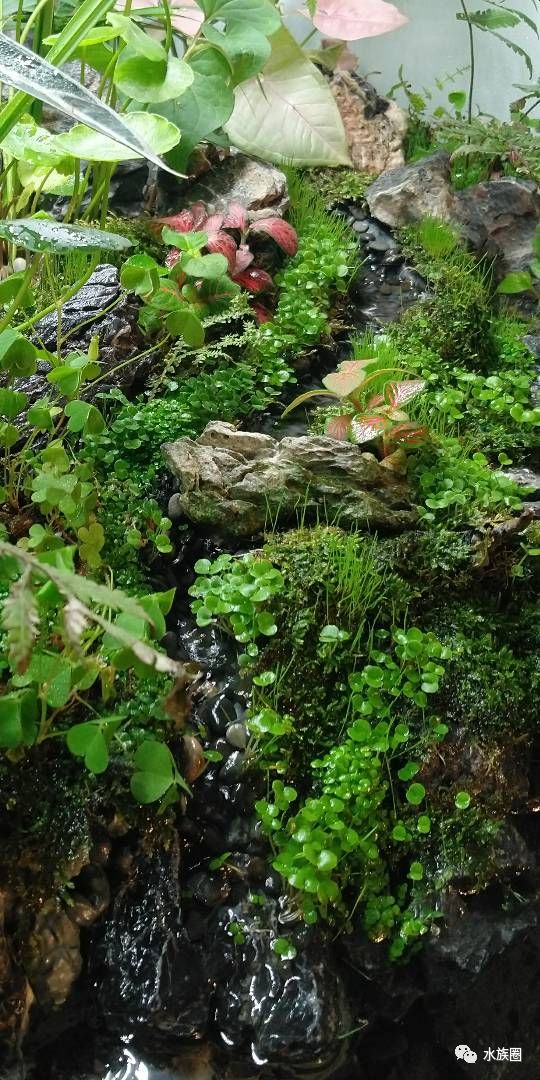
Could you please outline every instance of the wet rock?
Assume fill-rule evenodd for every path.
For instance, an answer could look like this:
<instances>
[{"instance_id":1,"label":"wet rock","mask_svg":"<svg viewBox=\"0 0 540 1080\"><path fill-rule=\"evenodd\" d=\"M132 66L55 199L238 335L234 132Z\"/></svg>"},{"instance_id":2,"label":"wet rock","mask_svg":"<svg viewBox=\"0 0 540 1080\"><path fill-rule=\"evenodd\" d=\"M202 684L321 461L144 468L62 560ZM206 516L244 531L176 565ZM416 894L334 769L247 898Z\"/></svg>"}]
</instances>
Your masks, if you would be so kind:
<instances>
[{"instance_id":1,"label":"wet rock","mask_svg":"<svg viewBox=\"0 0 540 1080\"><path fill-rule=\"evenodd\" d=\"M527 269L533 256L533 239L540 216L540 198L536 183L511 177L504 177L474 185L456 194L451 217L460 225L463 234L475 250L496 261L497 275L500 279L510 271Z\"/></svg>"},{"instance_id":2,"label":"wet rock","mask_svg":"<svg viewBox=\"0 0 540 1080\"><path fill-rule=\"evenodd\" d=\"M117 372L113 371L116 366L140 350L143 340L138 325L138 302L132 297L122 296L116 267L105 264L97 267L85 285L63 306L61 318L61 331L66 340L65 351L86 351L93 335L99 338L99 360L102 375L106 375L108 385L127 390L138 380L143 378L150 365L148 358L123 367ZM38 372L28 378L17 380L17 388L27 393L32 402L43 396L52 397L54 387L45 378L51 366L43 361L38 363ZM57 314L55 312L45 316L35 325L33 333L37 343L55 351L57 344ZM94 388L91 382L84 386L82 396L91 399L96 392L103 390L104 382L100 381Z\"/></svg>"},{"instance_id":3,"label":"wet rock","mask_svg":"<svg viewBox=\"0 0 540 1080\"><path fill-rule=\"evenodd\" d=\"M380 96L368 82L356 74L344 71L336 71L330 81L330 88L338 106L346 133L350 157L354 168L359 171L377 176L382 172L404 164L403 143L408 124L407 113L395 102Z\"/></svg>"},{"instance_id":4,"label":"wet rock","mask_svg":"<svg viewBox=\"0 0 540 1080\"><path fill-rule=\"evenodd\" d=\"M421 221L426 215L447 219L451 216L454 198L450 185L450 157L444 152L438 152L421 160L383 173L366 191L365 198L373 217L393 228Z\"/></svg>"},{"instance_id":5,"label":"wet rock","mask_svg":"<svg viewBox=\"0 0 540 1080\"><path fill-rule=\"evenodd\" d=\"M60 1007L68 998L74 984L82 970L79 929L65 912L57 910L55 904L52 900L44 906L37 916L33 930L25 946L23 962L26 973L36 999L39 1004L46 1007Z\"/></svg>"},{"instance_id":6,"label":"wet rock","mask_svg":"<svg viewBox=\"0 0 540 1080\"><path fill-rule=\"evenodd\" d=\"M227 829L224 839L226 850L243 851L250 853L261 854L266 850L267 846L259 819L251 816L238 816L231 821Z\"/></svg>"},{"instance_id":7,"label":"wet rock","mask_svg":"<svg viewBox=\"0 0 540 1080\"><path fill-rule=\"evenodd\" d=\"M366 241L366 245L370 251L386 253L390 251L395 252L396 248L396 241L389 231L383 228L374 221L370 221L365 237Z\"/></svg>"},{"instance_id":8,"label":"wet rock","mask_svg":"<svg viewBox=\"0 0 540 1080\"><path fill-rule=\"evenodd\" d=\"M279 1066L290 1069L300 1063L308 1076L310 1067L329 1065L346 1045L346 1041L339 1038L350 1029L350 1017L343 985L329 953L316 930L303 928L287 932L287 938L296 946L297 954L293 960L283 960L272 950L272 942L284 934L278 920L280 907L278 901L269 900L257 910L244 903L225 909L220 917L216 941L221 947L221 957L216 976L216 1022L224 1043L236 1051L251 1052L255 1065L268 1069ZM235 944L227 930L231 923L239 927L244 941Z\"/></svg>"},{"instance_id":9,"label":"wet rock","mask_svg":"<svg viewBox=\"0 0 540 1080\"><path fill-rule=\"evenodd\" d=\"M236 653L235 643L215 626L200 628L195 625L191 617L181 617L176 623L175 632L178 643L178 658L182 660L188 660L195 663L208 672L217 673L231 667L235 661Z\"/></svg>"},{"instance_id":10,"label":"wet rock","mask_svg":"<svg viewBox=\"0 0 540 1080\"><path fill-rule=\"evenodd\" d=\"M540 1053L540 1027L538 1023L537 974L540 961L540 933L537 904L509 913L474 910L450 923L442 933L427 944L421 956L421 964L428 992L426 1007L436 1042L450 1050L464 1042L477 1050L479 1058L473 1073L485 1080L504 1080L515 1075L516 1069L525 1080L536 1080ZM484 1062L482 1050L493 1047L522 1046L524 1059L520 1065L510 1061ZM465 1073L471 1067L462 1062L457 1064Z\"/></svg>"},{"instance_id":11,"label":"wet rock","mask_svg":"<svg viewBox=\"0 0 540 1080\"><path fill-rule=\"evenodd\" d=\"M225 902L230 894L231 886L223 870L215 873L206 873L201 871L187 877L185 884L186 891L193 899L207 907L214 907Z\"/></svg>"},{"instance_id":12,"label":"wet rock","mask_svg":"<svg viewBox=\"0 0 540 1080\"><path fill-rule=\"evenodd\" d=\"M179 498L187 516L197 524L215 526L232 535L247 536L262 533L269 518L279 517L280 523L294 519L300 506L308 521L323 507L330 517L338 515L342 525L400 530L413 526L416 516L410 505L407 485L379 463L372 454L362 452L358 447L326 437L284 438L280 443L267 436L251 436L249 451L240 452L229 449L234 427L217 422L209 424L198 440L184 439L164 445L163 450L168 467L181 485Z\"/></svg>"},{"instance_id":13,"label":"wet rock","mask_svg":"<svg viewBox=\"0 0 540 1080\"><path fill-rule=\"evenodd\" d=\"M226 739L232 746L240 750L244 750L246 748L248 739L248 733L244 724L236 722L228 726L226 733Z\"/></svg>"},{"instance_id":14,"label":"wet rock","mask_svg":"<svg viewBox=\"0 0 540 1080\"><path fill-rule=\"evenodd\" d=\"M287 189L286 178L283 172L274 166L250 159L242 154L234 154L224 160L183 193L183 206L196 201L203 201L211 212L221 211L231 202L239 202L249 210L255 210L271 207L285 208L287 200Z\"/></svg>"},{"instance_id":15,"label":"wet rock","mask_svg":"<svg viewBox=\"0 0 540 1080\"><path fill-rule=\"evenodd\" d=\"M221 783L227 785L237 783L243 775L246 755L241 750L235 750L222 766L219 772L219 779Z\"/></svg>"},{"instance_id":16,"label":"wet rock","mask_svg":"<svg viewBox=\"0 0 540 1080\"><path fill-rule=\"evenodd\" d=\"M133 1024L161 1033L172 1032L178 1038L200 1037L206 1028L209 1004L209 989L203 954L192 944L182 923L179 872L179 845L174 841L166 851L162 846L137 856L132 875L117 895L95 958L96 968L94 974L100 1008L109 1027L123 1032Z\"/></svg>"}]
</instances>

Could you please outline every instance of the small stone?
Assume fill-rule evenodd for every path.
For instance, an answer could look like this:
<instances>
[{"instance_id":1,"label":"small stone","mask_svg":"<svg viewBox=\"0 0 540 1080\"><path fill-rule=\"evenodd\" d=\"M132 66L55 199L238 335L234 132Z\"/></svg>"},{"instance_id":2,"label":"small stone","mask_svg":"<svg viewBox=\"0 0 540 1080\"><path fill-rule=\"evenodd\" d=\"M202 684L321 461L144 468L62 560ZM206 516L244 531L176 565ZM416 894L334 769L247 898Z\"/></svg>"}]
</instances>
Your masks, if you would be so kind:
<instances>
[{"instance_id":1,"label":"small stone","mask_svg":"<svg viewBox=\"0 0 540 1080\"><path fill-rule=\"evenodd\" d=\"M355 220L352 226L354 232L362 234L366 233L368 229L368 223L365 219L363 220Z\"/></svg>"},{"instance_id":2,"label":"small stone","mask_svg":"<svg viewBox=\"0 0 540 1080\"><path fill-rule=\"evenodd\" d=\"M206 766L206 761L202 745L195 736L188 734L183 736L182 741L183 773L187 782L191 784L201 775Z\"/></svg>"},{"instance_id":3,"label":"small stone","mask_svg":"<svg viewBox=\"0 0 540 1080\"><path fill-rule=\"evenodd\" d=\"M222 767L219 772L219 780L221 784L228 785L237 784L243 773L245 758L245 754L239 750L233 752L229 758Z\"/></svg>"},{"instance_id":4,"label":"small stone","mask_svg":"<svg viewBox=\"0 0 540 1080\"><path fill-rule=\"evenodd\" d=\"M236 722L232 724L227 728L226 735L226 739L231 745L240 750L244 750L246 748L248 739L248 734L244 724Z\"/></svg>"},{"instance_id":5,"label":"small stone","mask_svg":"<svg viewBox=\"0 0 540 1080\"><path fill-rule=\"evenodd\" d=\"M13 273L21 273L25 271L27 267L27 263L25 258L21 257L16 257L13 261L12 265Z\"/></svg>"},{"instance_id":6,"label":"small stone","mask_svg":"<svg viewBox=\"0 0 540 1080\"><path fill-rule=\"evenodd\" d=\"M215 906L225 901L230 893L230 885L223 874L207 874L201 871L190 876L186 882L186 889L192 895L194 899L205 906Z\"/></svg>"}]
</instances>

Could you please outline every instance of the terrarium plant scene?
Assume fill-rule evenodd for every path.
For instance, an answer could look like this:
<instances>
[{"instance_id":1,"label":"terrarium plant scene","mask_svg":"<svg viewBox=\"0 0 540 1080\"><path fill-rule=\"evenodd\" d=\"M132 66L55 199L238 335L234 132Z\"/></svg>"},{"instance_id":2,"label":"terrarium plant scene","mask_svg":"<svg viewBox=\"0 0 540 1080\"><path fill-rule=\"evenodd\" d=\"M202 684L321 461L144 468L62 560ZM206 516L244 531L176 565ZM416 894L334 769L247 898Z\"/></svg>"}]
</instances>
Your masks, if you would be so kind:
<instances>
[{"instance_id":1,"label":"terrarium plant scene","mask_svg":"<svg viewBox=\"0 0 540 1080\"><path fill-rule=\"evenodd\" d=\"M458 1080L469 1072L489 1080L538 1080L540 1055L540 737L540 29L537 0L396 0L308 0L307 6L257 0L0 0L0 1080Z\"/></svg>"}]
</instances>

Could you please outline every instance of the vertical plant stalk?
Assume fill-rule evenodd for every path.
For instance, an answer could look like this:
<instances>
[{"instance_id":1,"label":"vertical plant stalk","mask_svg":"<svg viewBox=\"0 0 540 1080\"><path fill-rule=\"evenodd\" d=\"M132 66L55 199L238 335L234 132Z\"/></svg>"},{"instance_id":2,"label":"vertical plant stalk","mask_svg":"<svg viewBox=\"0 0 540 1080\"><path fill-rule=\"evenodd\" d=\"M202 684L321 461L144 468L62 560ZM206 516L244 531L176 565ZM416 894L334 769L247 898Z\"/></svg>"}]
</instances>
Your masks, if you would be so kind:
<instances>
[{"instance_id":1,"label":"vertical plant stalk","mask_svg":"<svg viewBox=\"0 0 540 1080\"><path fill-rule=\"evenodd\" d=\"M467 23L469 38L470 68L469 93L468 100L468 123L472 124L473 97L475 80L475 58L474 35L473 27L469 17L468 10L466 6L465 0L460 0L461 7L463 12L464 18Z\"/></svg>"}]
</instances>

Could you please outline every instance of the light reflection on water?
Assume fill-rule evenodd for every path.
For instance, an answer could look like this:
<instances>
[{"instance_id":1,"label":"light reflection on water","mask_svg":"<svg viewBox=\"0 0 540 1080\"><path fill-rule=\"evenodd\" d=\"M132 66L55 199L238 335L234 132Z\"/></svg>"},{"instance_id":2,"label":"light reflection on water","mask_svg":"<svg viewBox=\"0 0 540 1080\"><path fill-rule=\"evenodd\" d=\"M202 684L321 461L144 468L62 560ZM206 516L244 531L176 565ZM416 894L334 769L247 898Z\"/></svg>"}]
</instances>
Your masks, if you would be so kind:
<instances>
[{"instance_id":1,"label":"light reflection on water","mask_svg":"<svg viewBox=\"0 0 540 1080\"><path fill-rule=\"evenodd\" d=\"M156 1066L140 1056L136 1049L124 1048L113 1063L108 1065L106 1073L96 1076L96 1080L213 1080L215 1074L204 1054L200 1056L187 1052L183 1061L181 1056L175 1060L173 1068ZM129 1036L121 1041L131 1041Z\"/></svg>"}]
</instances>

